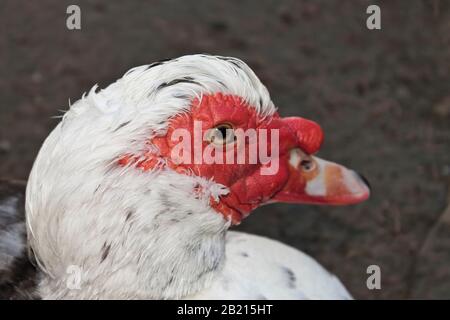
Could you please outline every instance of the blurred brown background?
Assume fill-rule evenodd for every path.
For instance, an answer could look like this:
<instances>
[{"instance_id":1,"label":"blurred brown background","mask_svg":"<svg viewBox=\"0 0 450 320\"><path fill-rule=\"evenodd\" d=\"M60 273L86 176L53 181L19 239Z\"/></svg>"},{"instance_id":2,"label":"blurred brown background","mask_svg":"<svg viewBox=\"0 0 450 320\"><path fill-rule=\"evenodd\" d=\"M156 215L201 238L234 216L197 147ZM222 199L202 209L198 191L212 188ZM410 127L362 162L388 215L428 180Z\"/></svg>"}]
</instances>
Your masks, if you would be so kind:
<instances>
[{"instance_id":1,"label":"blurred brown background","mask_svg":"<svg viewBox=\"0 0 450 320\"><path fill-rule=\"evenodd\" d=\"M273 205L256 210L238 229L275 238L303 250L339 276L356 298L450 298L450 210L446 209L450 167L450 1L392 0L278 1L274 0L194 1L29 1L1 0L0 8L0 177L26 179L41 144L58 120L51 118L68 107L68 99L75 101L96 83L103 87L121 76L128 68L158 60L191 53L206 53L236 56L247 62L267 86L282 115L301 115L319 122L327 135L320 155L360 171L372 182L373 194L370 200L360 205L342 208L284 205ZM66 30L66 9L69 4L79 4L82 12L82 31ZM381 8L382 30L369 31L366 27L366 7L377 3ZM366 267L372 264L381 266L381 290L368 290L366 286Z\"/></svg>"}]
</instances>

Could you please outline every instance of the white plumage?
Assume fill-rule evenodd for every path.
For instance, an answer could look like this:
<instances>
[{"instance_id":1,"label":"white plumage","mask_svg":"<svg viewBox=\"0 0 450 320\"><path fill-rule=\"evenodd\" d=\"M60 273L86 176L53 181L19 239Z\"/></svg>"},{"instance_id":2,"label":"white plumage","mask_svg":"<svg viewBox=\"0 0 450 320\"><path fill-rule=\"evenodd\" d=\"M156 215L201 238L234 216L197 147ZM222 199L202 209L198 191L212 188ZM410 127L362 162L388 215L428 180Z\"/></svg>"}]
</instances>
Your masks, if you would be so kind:
<instances>
[{"instance_id":1,"label":"white plumage","mask_svg":"<svg viewBox=\"0 0 450 320\"><path fill-rule=\"evenodd\" d=\"M187 297L189 299L351 299L350 294L336 277L328 272L313 259L307 255L293 248L276 241L267 238L239 232L229 231L226 237L226 260L223 271L218 274L217 278L210 287L194 295Z\"/></svg>"}]
</instances>

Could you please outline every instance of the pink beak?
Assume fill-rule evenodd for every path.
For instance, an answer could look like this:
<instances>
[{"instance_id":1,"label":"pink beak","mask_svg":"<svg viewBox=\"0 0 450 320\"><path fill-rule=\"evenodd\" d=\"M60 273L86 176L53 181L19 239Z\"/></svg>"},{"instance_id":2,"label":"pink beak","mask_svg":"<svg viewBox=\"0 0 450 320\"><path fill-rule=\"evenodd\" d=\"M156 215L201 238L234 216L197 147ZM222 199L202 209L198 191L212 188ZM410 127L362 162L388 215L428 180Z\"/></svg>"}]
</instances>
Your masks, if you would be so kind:
<instances>
[{"instance_id":1,"label":"pink beak","mask_svg":"<svg viewBox=\"0 0 450 320\"><path fill-rule=\"evenodd\" d=\"M335 163L326 161L316 157L307 155L300 149L294 149L290 151L289 165L290 175L287 183L281 191L277 193L273 199L277 202L300 203L342 205L359 203L369 198L370 192L370 186L366 179L354 171Z\"/></svg>"}]
</instances>

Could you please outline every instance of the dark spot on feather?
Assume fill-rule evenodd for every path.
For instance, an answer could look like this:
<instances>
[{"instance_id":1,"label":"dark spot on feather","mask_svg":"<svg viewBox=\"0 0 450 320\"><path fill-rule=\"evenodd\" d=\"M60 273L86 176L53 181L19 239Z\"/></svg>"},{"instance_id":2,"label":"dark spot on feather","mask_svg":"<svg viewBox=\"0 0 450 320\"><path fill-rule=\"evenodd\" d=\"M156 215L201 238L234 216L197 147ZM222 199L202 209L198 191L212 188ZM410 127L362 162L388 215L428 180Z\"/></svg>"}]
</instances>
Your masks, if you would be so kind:
<instances>
[{"instance_id":1,"label":"dark spot on feather","mask_svg":"<svg viewBox=\"0 0 450 320\"><path fill-rule=\"evenodd\" d=\"M216 81L220 84L220 85L226 89L227 89L227 87L223 81L219 80Z\"/></svg>"},{"instance_id":2,"label":"dark spot on feather","mask_svg":"<svg viewBox=\"0 0 450 320\"><path fill-rule=\"evenodd\" d=\"M147 66L146 70L148 70L159 65L163 64L163 62L154 62Z\"/></svg>"},{"instance_id":3,"label":"dark spot on feather","mask_svg":"<svg viewBox=\"0 0 450 320\"><path fill-rule=\"evenodd\" d=\"M154 67L161 65L166 62L173 60L169 58L165 59L163 59L155 62L148 65L146 70L147 70Z\"/></svg>"},{"instance_id":4,"label":"dark spot on feather","mask_svg":"<svg viewBox=\"0 0 450 320\"><path fill-rule=\"evenodd\" d=\"M127 221L131 218L134 213L134 210L129 210L126 215L126 217L125 221Z\"/></svg>"},{"instance_id":5,"label":"dark spot on feather","mask_svg":"<svg viewBox=\"0 0 450 320\"><path fill-rule=\"evenodd\" d=\"M132 121L127 121L121 124L115 129L114 128L113 132L116 132L130 123Z\"/></svg>"},{"instance_id":6,"label":"dark spot on feather","mask_svg":"<svg viewBox=\"0 0 450 320\"><path fill-rule=\"evenodd\" d=\"M167 210L172 210L177 207L178 207L178 204L170 200L168 196L165 194L162 193L158 196L160 196L160 200L164 208L163 212L165 212Z\"/></svg>"},{"instance_id":7,"label":"dark spot on feather","mask_svg":"<svg viewBox=\"0 0 450 320\"><path fill-rule=\"evenodd\" d=\"M195 80L191 77L182 77L184 78L175 79L171 81L163 83L158 86L157 90L160 90L167 87L180 83L190 83L200 85L198 82L194 81Z\"/></svg>"},{"instance_id":8,"label":"dark spot on feather","mask_svg":"<svg viewBox=\"0 0 450 320\"><path fill-rule=\"evenodd\" d=\"M245 252L241 252L241 256L244 257L249 257L249 255Z\"/></svg>"},{"instance_id":9,"label":"dark spot on feather","mask_svg":"<svg viewBox=\"0 0 450 320\"><path fill-rule=\"evenodd\" d=\"M111 244L107 245L106 246L106 241L103 245L102 250L101 263L106 259L109 254L111 246Z\"/></svg>"},{"instance_id":10,"label":"dark spot on feather","mask_svg":"<svg viewBox=\"0 0 450 320\"><path fill-rule=\"evenodd\" d=\"M294 272L289 268L282 266L281 268L283 272L284 273L285 273L287 280L287 286L292 289L295 288L296 284L295 286L296 277Z\"/></svg>"},{"instance_id":11,"label":"dark spot on feather","mask_svg":"<svg viewBox=\"0 0 450 320\"><path fill-rule=\"evenodd\" d=\"M239 63L235 60L234 59L231 59L227 61L232 64L239 69L241 69L241 67Z\"/></svg>"},{"instance_id":12,"label":"dark spot on feather","mask_svg":"<svg viewBox=\"0 0 450 320\"><path fill-rule=\"evenodd\" d=\"M174 279L174 276L172 275L166 284L165 287L166 288L173 283Z\"/></svg>"},{"instance_id":13,"label":"dark spot on feather","mask_svg":"<svg viewBox=\"0 0 450 320\"><path fill-rule=\"evenodd\" d=\"M256 296L256 300L268 300L267 297L261 294L260 294Z\"/></svg>"},{"instance_id":14,"label":"dark spot on feather","mask_svg":"<svg viewBox=\"0 0 450 320\"><path fill-rule=\"evenodd\" d=\"M229 62L230 61L234 60L234 58L230 57L221 56L217 56L218 59Z\"/></svg>"},{"instance_id":15,"label":"dark spot on feather","mask_svg":"<svg viewBox=\"0 0 450 320\"><path fill-rule=\"evenodd\" d=\"M180 94L175 94L174 97L178 99L185 99L185 100L189 99L189 96L188 95ZM166 122L161 123L163 124Z\"/></svg>"}]
</instances>

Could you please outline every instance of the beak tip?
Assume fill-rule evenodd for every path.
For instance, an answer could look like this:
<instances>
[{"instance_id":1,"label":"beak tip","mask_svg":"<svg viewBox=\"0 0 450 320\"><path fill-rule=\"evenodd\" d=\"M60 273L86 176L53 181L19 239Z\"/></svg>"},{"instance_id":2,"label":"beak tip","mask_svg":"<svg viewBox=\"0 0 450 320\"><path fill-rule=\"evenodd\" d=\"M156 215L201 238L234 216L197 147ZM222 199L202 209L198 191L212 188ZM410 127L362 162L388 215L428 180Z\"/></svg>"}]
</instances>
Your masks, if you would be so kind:
<instances>
[{"instance_id":1,"label":"beak tip","mask_svg":"<svg viewBox=\"0 0 450 320\"><path fill-rule=\"evenodd\" d=\"M357 177L358 176L362 183L366 185L369 190L370 193L372 190L371 184L370 183L367 178L363 175L357 172L356 173Z\"/></svg>"}]
</instances>

